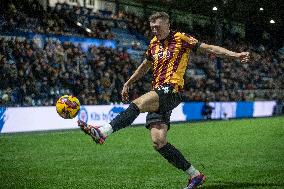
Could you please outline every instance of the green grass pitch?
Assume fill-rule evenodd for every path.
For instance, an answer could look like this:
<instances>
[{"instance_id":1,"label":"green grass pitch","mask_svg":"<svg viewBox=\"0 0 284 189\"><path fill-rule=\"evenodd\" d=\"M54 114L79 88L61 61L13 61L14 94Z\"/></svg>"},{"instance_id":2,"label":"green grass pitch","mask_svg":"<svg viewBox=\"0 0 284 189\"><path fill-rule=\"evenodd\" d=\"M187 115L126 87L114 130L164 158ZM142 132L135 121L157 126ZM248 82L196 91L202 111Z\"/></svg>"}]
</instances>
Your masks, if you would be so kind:
<instances>
[{"instance_id":1,"label":"green grass pitch","mask_svg":"<svg viewBox=\"0 0 284 189\"><path fill-rule=\"evenodd\" d=\"M105 144L100 146L93 143L89 137L78 130L13 134L0 134L0 188L6 189L13 188L33 188L38 189L42 188L51 189L65 188L120 189L180 189L186 185L187 177L183 172L176 169L160 156L152 147L149 131L143 127L131 127L114 134L108 138ZM284 188L284 117L266 118L220 121L173 124L168 135L169 142L176 146L195 166L206 174L207 180L203 187L208 189L219 188L229 189L242 188Z\"/></svg>"}]
</instances>

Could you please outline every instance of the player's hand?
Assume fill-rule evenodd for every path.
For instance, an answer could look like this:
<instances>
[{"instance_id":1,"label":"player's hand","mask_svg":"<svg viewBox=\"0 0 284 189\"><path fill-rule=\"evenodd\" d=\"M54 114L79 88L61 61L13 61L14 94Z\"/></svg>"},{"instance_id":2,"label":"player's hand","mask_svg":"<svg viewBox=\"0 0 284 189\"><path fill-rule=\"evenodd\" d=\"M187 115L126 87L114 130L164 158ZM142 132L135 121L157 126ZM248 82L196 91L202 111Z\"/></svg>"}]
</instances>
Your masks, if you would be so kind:
<instances>
[{"instance_id":1,"label":"player's hand","mask_svg":"<svg viewBox=\"0 0 284 189\"><path fill-rule=\"evenodd\" d=\"M121 95L122 95L122 101L126 102L127 100L128 102L129 96L128 94L129 90L129 84L127 83L125 83L123 87Z\"/></svg>"},{"instance_id":2,"label":"player's hand","mask_svg":"<svg viewBox=\"0 0 284 189\"><path fill-rule=\"evenodd\" d=\"M247 63L249 60L250 56L249 52L242 52L237 54L240 56L238 56L242 64L243 63Z\"/></svg>"}]
</instances>

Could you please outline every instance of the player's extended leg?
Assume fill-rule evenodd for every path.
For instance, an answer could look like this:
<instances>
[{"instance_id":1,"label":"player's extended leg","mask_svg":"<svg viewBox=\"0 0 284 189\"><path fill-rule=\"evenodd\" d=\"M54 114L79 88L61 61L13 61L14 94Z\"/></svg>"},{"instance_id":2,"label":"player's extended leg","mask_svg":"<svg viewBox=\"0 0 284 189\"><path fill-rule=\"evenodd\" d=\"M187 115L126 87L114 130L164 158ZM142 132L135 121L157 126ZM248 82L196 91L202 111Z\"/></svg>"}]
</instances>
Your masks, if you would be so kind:
<instances>
[{"instance_id":1,"label":"player's extended leg","mask_svg":"<svg viewBox=\"0 0 284 189\"><path fill-rule=\"evenodd\" d=\"M78 125L85 133L90 134L96 143L103 144L107 136L111 134L113 132L115 132L132 124L135 119L137 118L140 113L147 112L153 112L158 110L159 106L159 98L158 94L154 91L150 91L133 101L126 110L122 112L113 119L110 123L105 125L101 127L95 126L90 126L85 123L82 121L78 120Z\"/></svg>"},{"instance_id":2,"label":"player's extended leg","mask_svg":"<svg viewBox=\"0 0 284 189\"><path fill-rule=\"evenodd\" d=\"M118 131L119 130L132 124L135 119L137 118L140 113L147 112L153 112L158 110L159 106L159 98L158 94L154 91L151 91L147 93L134 100L125 111L122 112L111 121L110 124L112 127L114 132Z\"/></svg>"},{"instance_id":3,"label":"player's extended leg","mask_svg":"<svg viewBox=\"0 0 284 189\"><path fill-rule=\"evenodd\" d=\"M190 177L189 176L189 181L187 187L184 189L190 189L202 185L205 180L205 176L193 167L185 158L179 150L174 147L174 146L167 142L166 138L168 129L167 125L163 123L155 123L150 126L151 136L153 144L155 150L159 152L166 160L177 168L182 170L187 173Z\"/></svg>"}]
</instances>

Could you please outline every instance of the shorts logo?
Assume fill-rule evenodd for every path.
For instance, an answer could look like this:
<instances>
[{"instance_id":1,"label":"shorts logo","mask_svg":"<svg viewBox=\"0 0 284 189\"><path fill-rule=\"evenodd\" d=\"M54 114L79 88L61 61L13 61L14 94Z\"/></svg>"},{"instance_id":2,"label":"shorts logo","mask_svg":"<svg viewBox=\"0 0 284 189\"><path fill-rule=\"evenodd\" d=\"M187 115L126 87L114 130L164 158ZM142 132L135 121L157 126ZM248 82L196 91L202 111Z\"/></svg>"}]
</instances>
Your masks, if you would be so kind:
<instances>
[{"instance_id":1,"label":"shorts logo","mask_svg":"<svg viewBox=\"0 0 284 189\"><path fill-rule=\"evenodd\" d=\"M167 94L169 93L169 87L167 86L161 86L157 88L159 89L157 90L163 90L164 93Z\"/></svg>"},{"instance_id":2,"label":"shorts logo","mask_svg":"<svg viewBox=\"0 0 284 189\"><path fill-rule=\"evenodd\" d=\"M87 123L88 119L88 113L86 109L87 108L81 107L79 112L78 115L78 120L79 120L83 121Z\"/></svg>"}]
</instances>

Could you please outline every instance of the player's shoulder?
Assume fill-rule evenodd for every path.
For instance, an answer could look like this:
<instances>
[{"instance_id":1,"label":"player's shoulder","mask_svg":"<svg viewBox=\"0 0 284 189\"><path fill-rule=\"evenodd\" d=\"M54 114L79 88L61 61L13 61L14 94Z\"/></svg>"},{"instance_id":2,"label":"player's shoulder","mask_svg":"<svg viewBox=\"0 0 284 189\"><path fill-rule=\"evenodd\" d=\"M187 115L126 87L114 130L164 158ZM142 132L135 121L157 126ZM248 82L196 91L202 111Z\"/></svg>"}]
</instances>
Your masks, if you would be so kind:
<instances>
[{"instance_id":1,"label":"player's shoulder","mask_svg":"<svg viewBox=\"0 0 284 189\"><path fill-rule=\"evenodd\" d=\"M184 32L179 31L175 31L175 35L182 36L187 34Z\"/></svg>"},{"instance_id":2,"label":"player's shoulder","mask_svg":"<svg viewBox=\"0 0 284 189\"><path fill-rule=\"evenodd\" d=\"M175 36L178 36L182 38L189 37L193 37L191 34L183 32L177 31L175 34Z\"/></svg>"},{"instance_id":3,"label":"player's shoulder","mask_svg":"<svg viewBox=\"0 0 284 189\"><path fill-rule=\"evenodd\" d=\"M181 40L187 42L185 43L194 44L198 43L198 41L194 36L187 33L181 32L177 32L176 36L178 36Z\"/></svg>"}]
</instances>

